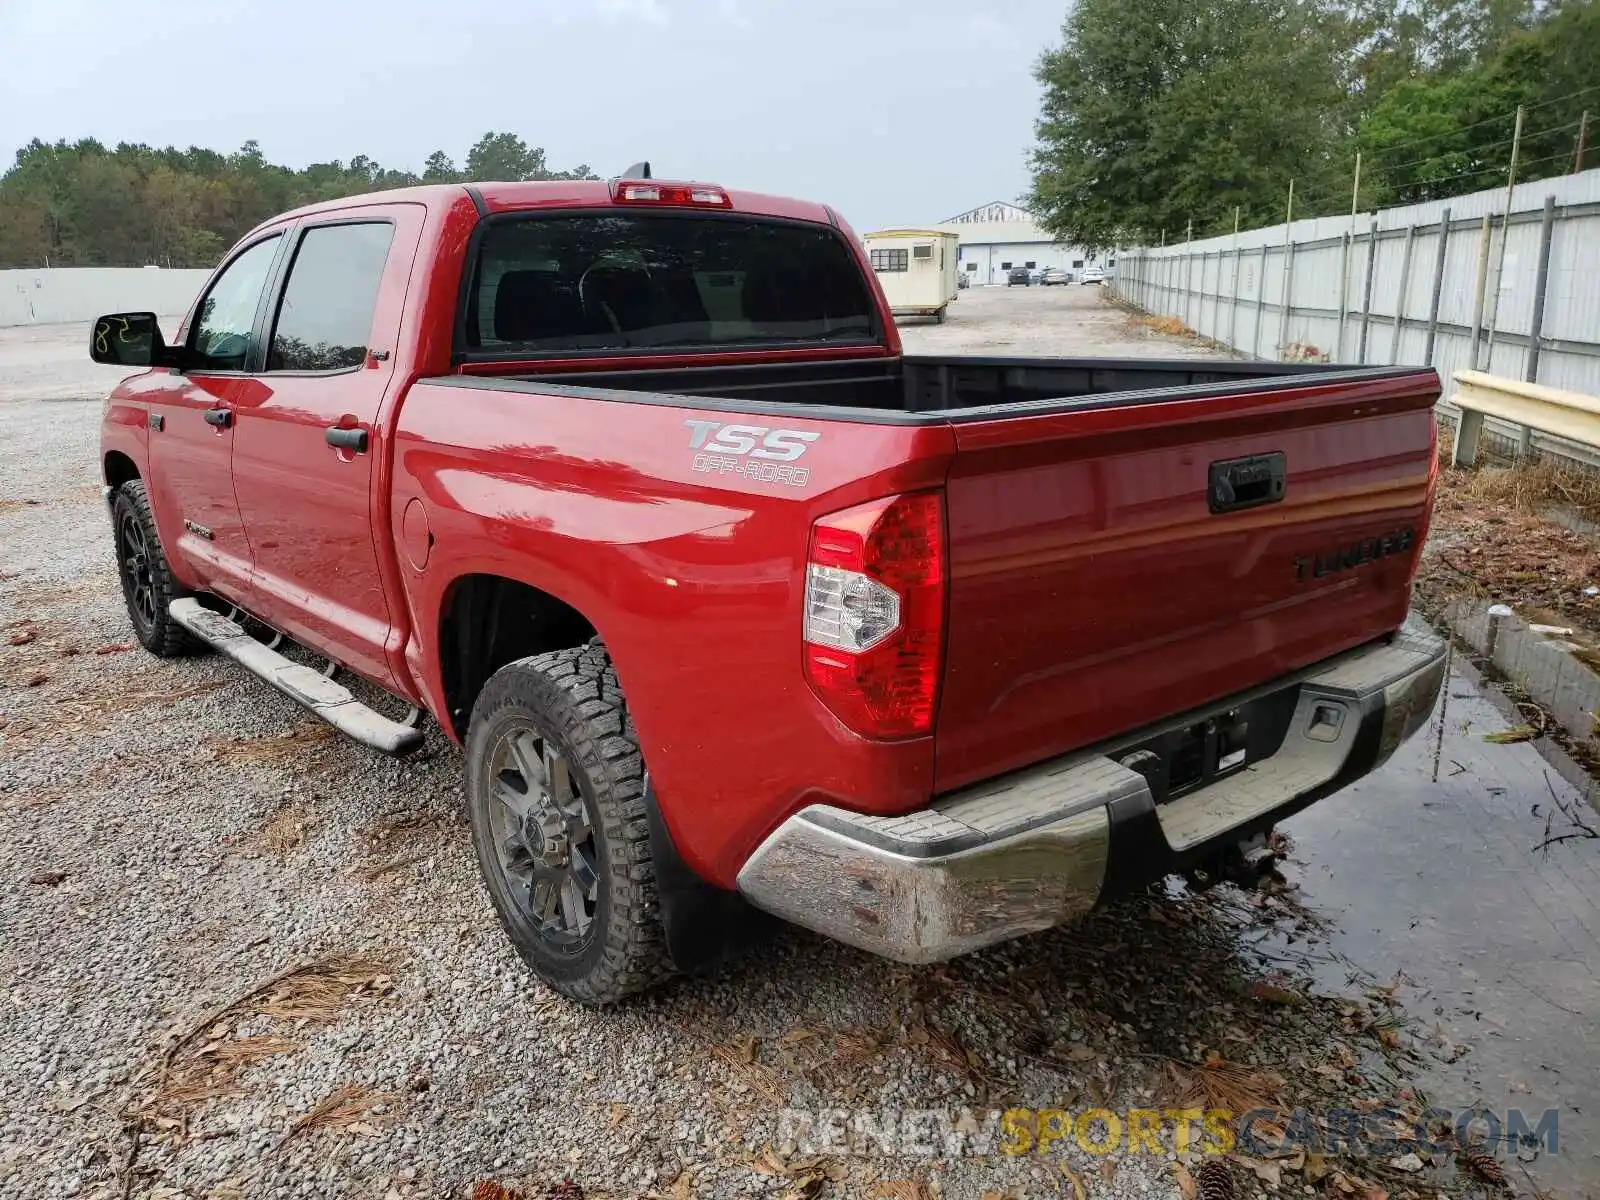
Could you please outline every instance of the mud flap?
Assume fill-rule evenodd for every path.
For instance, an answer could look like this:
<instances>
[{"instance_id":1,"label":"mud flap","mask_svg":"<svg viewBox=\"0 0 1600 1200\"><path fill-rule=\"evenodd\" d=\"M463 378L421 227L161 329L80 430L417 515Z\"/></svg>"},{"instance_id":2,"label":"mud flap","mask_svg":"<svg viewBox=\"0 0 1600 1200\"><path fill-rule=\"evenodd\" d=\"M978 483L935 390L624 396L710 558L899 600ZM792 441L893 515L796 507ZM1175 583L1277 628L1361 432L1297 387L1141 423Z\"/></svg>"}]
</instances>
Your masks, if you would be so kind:
<instances>
[{"instance_id":1,"label":"mud flap","mask_svg":"<svg viewBox=\"0 0 1600 1200\"><path fill-rule=\"evenodd\" d=\"M683 861L666 826L647 775L645 801L659 905L668 954L675 968L686 975L714 974L738 957L743 951L776 930L778 920L750 906L737 892L725 890L705 881Z\"/></svg>"}]
</instances>

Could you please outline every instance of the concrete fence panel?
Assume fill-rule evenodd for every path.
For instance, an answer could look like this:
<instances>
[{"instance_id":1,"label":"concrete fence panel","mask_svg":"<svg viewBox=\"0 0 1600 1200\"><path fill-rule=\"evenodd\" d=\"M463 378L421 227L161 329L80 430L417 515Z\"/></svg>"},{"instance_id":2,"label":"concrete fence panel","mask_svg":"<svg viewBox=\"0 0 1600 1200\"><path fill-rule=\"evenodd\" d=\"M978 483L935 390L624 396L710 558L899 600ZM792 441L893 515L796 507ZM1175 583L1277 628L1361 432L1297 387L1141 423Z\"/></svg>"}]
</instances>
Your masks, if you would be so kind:
<instances>
[{"instance_id":1,"label":"concrete fence panel","mask_svg":"<svg viewBox=\"0 0 1600 1200\"><path fill-rule=\"evenodd\" d=\"M1118 252L1114 286L1123 299L1156 315L1177 317L1190 328L1249 357L1270 360L1313 355L1349 363L1433 365L1445 377L1462 368L1593 394L1600 393L1600 169L1519 185L1509 208L1504 188L1378 212L1320 218L1162 247L1136 247Z\"/></svg>"},{"instance_id":2,"label":"concrete fence panel","mask_svg":"<svg viewBox=\"0 0 1600 1200\"><path fill-rule=\"evenodd\" d=\"M120 311L151 311L165 315L187 312L210 273L202 269L145 268L65 268L0 270L0 327L87 321L105 313Z\"/></svg>"}]
</instances>

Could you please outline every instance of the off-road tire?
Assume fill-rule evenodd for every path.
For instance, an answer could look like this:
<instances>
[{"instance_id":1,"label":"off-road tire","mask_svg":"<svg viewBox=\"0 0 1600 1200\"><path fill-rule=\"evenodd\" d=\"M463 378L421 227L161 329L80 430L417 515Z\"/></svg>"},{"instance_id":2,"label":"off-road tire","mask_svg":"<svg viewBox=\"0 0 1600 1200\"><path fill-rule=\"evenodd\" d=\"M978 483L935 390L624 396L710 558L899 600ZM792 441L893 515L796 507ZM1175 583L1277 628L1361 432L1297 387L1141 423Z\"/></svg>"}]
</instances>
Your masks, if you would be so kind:
<instances>
[{"instance_id":1,"label":"off-road tire","mask_svg":"<svg viewBox=\"0 0 1600 1200\"><path fill-rule=\"evenodd\" d=\"M517 951L540 978L559 994L588 1005L608 1005L653 987L673 974L665 946L645 804L645 771L634 728L614 669L602 644L595 639L585 646L531 656L503 666L488 681L474 705L466 745L466 784L470 823L479 866L498 918ZM575 951L554 946L518 906L497 849L492 822L494 747L513 729L528 727L559 750L586 806L592 829L598 880L595 913L584 945Z\"/></svg>"},{"instance_id":2,"label":"off-road tire","mask_svg":"<svg viewBox=\"0 0 1600 1200\"><path fill-rule=\"evenodd\" d=\"M195 653L204 646L169 615L170 602L189 594L173 576L156 528L145 486L139 479L121 484L114 495L111 514L118 573L130 622L141 645L152 654L165 658ZM142 536L142 579L128 564L130 547L125 540L125 522L131 522ZM140 593L147 589L145 605L139 602Z\"/></svg>"}]
</instances>

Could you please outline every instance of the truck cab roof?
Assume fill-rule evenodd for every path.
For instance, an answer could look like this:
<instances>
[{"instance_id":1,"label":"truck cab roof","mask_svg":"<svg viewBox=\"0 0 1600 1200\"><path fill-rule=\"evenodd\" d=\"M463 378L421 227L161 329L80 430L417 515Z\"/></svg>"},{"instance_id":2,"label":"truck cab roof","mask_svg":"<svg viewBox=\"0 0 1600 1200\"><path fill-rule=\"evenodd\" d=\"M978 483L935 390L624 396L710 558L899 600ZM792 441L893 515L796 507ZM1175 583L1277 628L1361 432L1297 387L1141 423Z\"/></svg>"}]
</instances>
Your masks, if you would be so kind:
<instances>
[{"instance_id":1,"label":"truck cab roof","mask_svg":"<svg viewBox=\"0 0 1600 1200\"><path fill-rule=\"evenodd\" d=\"M606 207L618 204L613 190L623 180L552 180L548 181L515 181L426 185L361 193L308 205L274 216L261 225L284 223L289 220L381 203L421 203L431 209L449 207L468 199L484 215L544 208L579 207ZM722 188L718 185L653 179L647 183L663 186L709 186L722 191L731 202L726 210L751 215L812 222L847 228L842 220L825 204L754 192Z\"/></svg>"}]
</instances>

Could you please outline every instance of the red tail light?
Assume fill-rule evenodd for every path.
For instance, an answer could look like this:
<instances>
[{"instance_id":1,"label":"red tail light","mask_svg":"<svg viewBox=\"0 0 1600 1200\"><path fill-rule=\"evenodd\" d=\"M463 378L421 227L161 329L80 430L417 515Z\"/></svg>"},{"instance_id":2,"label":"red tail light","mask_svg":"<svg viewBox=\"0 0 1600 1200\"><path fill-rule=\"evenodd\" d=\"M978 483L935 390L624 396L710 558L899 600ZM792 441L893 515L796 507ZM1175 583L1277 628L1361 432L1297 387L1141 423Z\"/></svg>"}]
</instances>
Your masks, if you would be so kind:
<instances>
[{"instance_id":1,"label":"red tail light","mask_svg":"<svg viewBox=\"0 0 1600 1200\"><path fill-rule=\"evenodd\" d=\"M931 492L888 497L821 518L813 526L808 559L804 640L806 675L813 689L833 713L851 729L869 738L922 737L932 732L942 660L946 564L942 494Z\"/></svg>"},{"instance_id":2,"label":"red tail light","mask_svg":"<svg viewBox=\"0 0 1600 1200\"><path fill-rule=\"evenodd\" d=\"M613 201L620 204L700 207L728 209L732 207L731 200L723 189L714 185L667 183L650 180L619 180L612 186Z\"/></svg>"}]
</instances>

